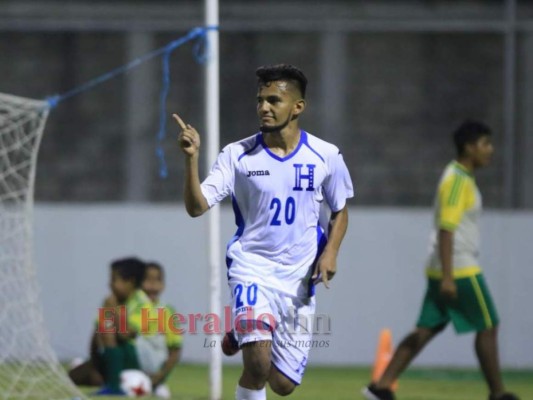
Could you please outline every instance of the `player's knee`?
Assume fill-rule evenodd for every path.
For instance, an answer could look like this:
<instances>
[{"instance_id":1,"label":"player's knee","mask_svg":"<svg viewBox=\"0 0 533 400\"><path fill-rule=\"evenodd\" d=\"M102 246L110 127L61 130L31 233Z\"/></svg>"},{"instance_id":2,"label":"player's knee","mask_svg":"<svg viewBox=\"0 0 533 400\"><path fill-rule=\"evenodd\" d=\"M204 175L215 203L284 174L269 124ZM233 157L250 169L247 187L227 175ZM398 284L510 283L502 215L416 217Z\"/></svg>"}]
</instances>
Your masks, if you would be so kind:
<instances>
[{"instance_id":1,"label":"player's knee","mask_svg":"<svg viewBox=\"0 0 533 400\"><path fill-rule=\"evenodd\" d=\"M425 345L432 338L443 329L439 327L430 329L428 328L417 328L412 332L403 340L402 345L407 347L415 351L417 351Z\"/></svg>"},{"instance_id":2,"label":"player's knee","mask_svg":"<svg viewBox=\"0 0 533 400\"><path fill-rule=\"evenodd\" d=\"M293 382L289 380L285 377L277 374L270 377L269 382L270 387L272 391L281 396L287 396L291 394L295 390L296 386Z\"/></svg>"},{"instance_id":3,"label":"player's knee","mask_svg":"<svg viewBox=\"0 0 533 400\"><path fill-rule=\"evenodd\" d=\"M269 373L268 372L268 368L262 363L248 363L250 364L244 366L245 369L248 375L256 382L260 382L264 383L267 381Z\"/></svg>"},{"instance_id":4,"label":"player's knee","mask_svg":"<svg viewBox=\"0 0 533 400\"><path fill-rule=\"evenodd\" d=\"M244 374L255 383L265 383L268 379L270 374L270 370L271 366L270 359L260 352L251 352L246 350L243 358L244 366Z\"/></svg>"},{"instance_id":5,"label":"player's knee","mask_svg":"<svg viewBox=\"0 0 533 400\"><path fill-rule=\"evenodd\" d=\"M442 332L445 328L447 324L445 323L441 323L443 324L438 325L435 327L431 328L430 332L432 336L433 336Z\"/></svg>"},{"instance_id":6,"label":"player's knee","mask_svg":"<svg viewBox=\"0 0 533 400\"><path fill-rule=\"evenodd\" d=\"M280 396L286 396L290 395L295 389L296 387L293 383L290 387L289 385L285 386L286 385L274 386L270 385L271 388L273 392Z\"/></svg>"},{"instance_id":7,"label":"player's knee","mask_svg":"<svg viewBox=\"0 0 533 400\"><path fill-rule=\"evenodd\" d=\"M296 388L296 384L286 376L279 371L273 364L272 366L271 373L269 379L269 384L271 389L277 394L281 396L287 396L291 394Z\"/></svg>"},{"instance_id":8,"label":"player's knee","mask_svg":"<svg viewBox=\"0 0 533 400\"><path fill-rule=\"evenodd\" d=\"M97 338L101 344L105 347L113 347L117 346L117 335L112 333L111 334L107 333L99 333L98 335L97 333Z\"/></svg>"},{"instance_id":9,"label":"player's knee","mask_svg":"<svg viewBox=\"0 0 533 400\"><path fill-rule=\"evenodd\" d=\"M480 331L476 334L479 336L492 337L496 337L498 332L497 326L494 326Z\"/></svg>"}]
</instances>

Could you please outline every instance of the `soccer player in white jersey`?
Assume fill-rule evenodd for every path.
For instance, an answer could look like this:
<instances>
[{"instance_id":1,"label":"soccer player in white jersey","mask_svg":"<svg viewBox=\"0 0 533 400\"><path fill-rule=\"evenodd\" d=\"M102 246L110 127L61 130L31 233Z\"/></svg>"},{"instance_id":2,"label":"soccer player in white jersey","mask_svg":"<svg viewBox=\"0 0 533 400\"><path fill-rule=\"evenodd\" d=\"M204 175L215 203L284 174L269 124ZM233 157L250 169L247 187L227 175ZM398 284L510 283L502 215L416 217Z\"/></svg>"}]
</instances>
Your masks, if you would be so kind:
<instances>
[{"instance_id":1,"label":"soccer player in white jersey","mask_svg":"<svg viewBox=\"0 0 533 400\"><path fill-rule=\"evenodd\" d=\"M294 66L283 64L258 68L257 114L260 122L260 132L224 147L206 179L200 184L198 169L200 137L196 130L174 115L181 129L179 144L186 157L185 188L184 198L187 211L193 217L199 216L226 197L231 196L238 229L227 248L228 281L231 292L236 339L243 352L244 367L236 391L236 400L266 400L266 383L276 394L289 395L301 381L306 366L312 330L308 323L315 311L314 284L320 282L326 285L336 272L337 255L348 224L347 199L353 196L352 182L340 151L337 147L299 128L299 118L306 106L305 95L307 80L303 73ZM331 210L327 240L324 230L318 222L321 206L325 203Z\"/></svg>"},{"instance_id":2,"label":"soccer player in white jersey","mask_svg":"<svg viewBox=\"0 0 533 400\"><path fill-rule=\"evenodd\" d=\"M465 121L454 133L454 140L457 152L457 159L449 163L442 174L435 198L434 228L431 239L431 249L427 264L428 286L415 330L403 339L380 380L364 389L365 398L371 400L393 400L395 397L390 388L392 384L422 349L452 321L457 333L476 332L475 347L480 366L490 391L489 400L519 400L513 393L505 393L500 371L497 347L497 335L498 317L483 276L479 261L479 221L482 205L481 197L474 178L474 171L490 164L493 148L490 138L490 129L484 124L473 121Z\"/></svg>"}]
</instances>

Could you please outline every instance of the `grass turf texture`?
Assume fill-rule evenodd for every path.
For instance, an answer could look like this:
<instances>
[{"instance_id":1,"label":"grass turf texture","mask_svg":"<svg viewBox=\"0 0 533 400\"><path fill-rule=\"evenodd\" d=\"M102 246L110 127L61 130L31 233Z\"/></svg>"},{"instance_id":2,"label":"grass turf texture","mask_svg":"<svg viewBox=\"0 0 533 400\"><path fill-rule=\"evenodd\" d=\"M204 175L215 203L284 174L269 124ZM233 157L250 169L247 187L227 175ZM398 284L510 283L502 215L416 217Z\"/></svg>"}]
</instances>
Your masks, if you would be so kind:
<instances>
[{"instance_id":1,"label":"grass turf texture","mask_svg":"<svg viewBox=\"0 0 533 400\"><path fill-rule=\"evenodd\" d=\"M400 380L397 394L398 400L486 400L488 396L485 384L479 372L473 369L409 369ZM296 400L343 400L364 399L360 393L361 388L367 384L370 376L370 369L361 367L309 367L306 371L302 385L288 398ZM208 367L195 365L178 365L172 374L168 382L173 395L172 399L179 400L208 400ZM507 387L518 395L523 400L533 399L533 371L506 371L503 376ZM224 366L223 375L223 400L233 400L236 383L240 374L240 366ZM268 391L268 399L279 399L283 398ZM117 396L110 397L98 396L99 400L117 400ZM86 393L94 392L93 388L82 390ZM142 397L146 400L156 399L153 397Z\"/></svg>"}]
</instances>

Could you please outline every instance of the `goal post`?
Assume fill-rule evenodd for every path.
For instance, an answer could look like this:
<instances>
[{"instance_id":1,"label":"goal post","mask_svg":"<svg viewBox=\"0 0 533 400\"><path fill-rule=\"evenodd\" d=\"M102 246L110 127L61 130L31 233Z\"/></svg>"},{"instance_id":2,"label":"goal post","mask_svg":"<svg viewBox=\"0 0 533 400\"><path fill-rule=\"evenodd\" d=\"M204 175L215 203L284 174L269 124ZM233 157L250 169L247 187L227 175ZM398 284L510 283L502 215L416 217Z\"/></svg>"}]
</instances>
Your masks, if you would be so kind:
<instances>
[{"instance_id":1,"label":"goal post","mask_svg":"<svg viewBox=\"0 0 533 400\"><path fill-rule=\"evenodd\" d=\"M50 344L42 311L35 267L33 261L33 196L37 156L49 110L47 102L0 93L0 303L0 400L68 400L85 398L71 382L56 356Z\"/></svg>"}]
</instances>

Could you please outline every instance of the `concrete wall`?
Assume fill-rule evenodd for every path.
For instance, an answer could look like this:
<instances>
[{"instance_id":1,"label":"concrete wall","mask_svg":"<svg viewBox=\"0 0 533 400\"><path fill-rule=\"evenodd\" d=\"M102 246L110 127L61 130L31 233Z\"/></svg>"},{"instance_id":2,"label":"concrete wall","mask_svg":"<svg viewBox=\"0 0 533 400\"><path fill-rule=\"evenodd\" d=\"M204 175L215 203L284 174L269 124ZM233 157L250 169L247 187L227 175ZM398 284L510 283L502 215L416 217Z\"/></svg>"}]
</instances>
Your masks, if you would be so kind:
<instances>
[{"instance_id":1,"label":"concrete wall","mask_svg":"<svg viewBox=\"0 0 533 400\"><path fill-rule=\"evenodd\" d=\"M107 205L90 206L38 204L35 215L35 255L45 315L53 346L62 359L86 355L91 327L98 306L108 291L108 263L112 259L133 254L162 262L167 270L167 288L164 298L175 306L180 313L206 313L208 303L208 280L206 244L206 219L189 219L180 205L140 206ZM329 291L322 287L318 291L318 313L331 316L331 333L316 338L328 341L328 348L313 349L310 361L319 364L367 364L372 362L379 330L385 327L391 328L396 343L412 326L416 319L425 284L422 270L426 252L431 218L429 209L351 208L349 229L339 261L339 272ZM533 350L530 343L533 332L532 296L530 288L533 281L533 256L529 248L533 226L533 213L508 213L487 211L483 221L483 263L502 321L500 340L503 365L510 367L533 367ZM421 365L475 365L471 335L458 337L449 329L416 360ZM186 334L183 360L194 362L207 362L210 351L203 345L209 337L199 334ZM234 232L233 216L229 207L222 207L222 236L225 243ZM224 302L228 299L224 284ZM226 362L240 362L238 357Z\"/></svg>"}]
</instances>

